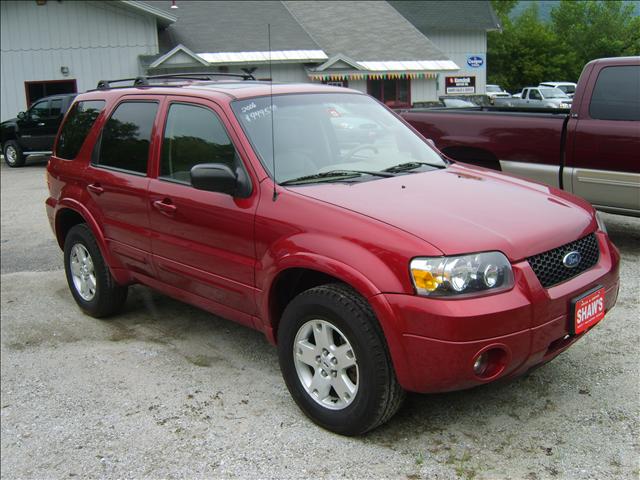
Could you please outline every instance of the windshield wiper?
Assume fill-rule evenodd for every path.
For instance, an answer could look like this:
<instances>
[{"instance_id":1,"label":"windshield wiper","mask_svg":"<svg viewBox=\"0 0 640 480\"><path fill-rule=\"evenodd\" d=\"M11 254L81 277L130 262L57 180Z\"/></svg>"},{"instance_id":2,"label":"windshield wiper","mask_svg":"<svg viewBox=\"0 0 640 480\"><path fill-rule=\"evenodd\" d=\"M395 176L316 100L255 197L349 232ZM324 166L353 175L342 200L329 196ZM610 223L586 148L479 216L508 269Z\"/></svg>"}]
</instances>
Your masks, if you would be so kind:
<instances>
[{"instance_id":1,"label":"windshield wiper","mask_svg":"<svg viewBox=\"0 0 640 480\"><path fill-rule=\"evenodd\" d=\"M333 170L310 175L308 175L292 179L281 182L280 185L292 185L294 184L310 182L314 180L329 180L333 178L337 178L354 177L364 175L369 175L383 177L391 177L395 176L393 173L382 171L344 170Z\"/></svg>"},{"instance_id":2,"label":"windshield wiper","mask_svg":"<svg viewBox=\"0 0 640 480\"><path fill-rule=\"evenodd\" d=\"M421 162L406 162L384 169L383 172L388 172L395 173L412 170L416 169L422 166L428 166L436 168L445 168L445 165L438 165L429 163Z\"/></svg>"}]
</instances>

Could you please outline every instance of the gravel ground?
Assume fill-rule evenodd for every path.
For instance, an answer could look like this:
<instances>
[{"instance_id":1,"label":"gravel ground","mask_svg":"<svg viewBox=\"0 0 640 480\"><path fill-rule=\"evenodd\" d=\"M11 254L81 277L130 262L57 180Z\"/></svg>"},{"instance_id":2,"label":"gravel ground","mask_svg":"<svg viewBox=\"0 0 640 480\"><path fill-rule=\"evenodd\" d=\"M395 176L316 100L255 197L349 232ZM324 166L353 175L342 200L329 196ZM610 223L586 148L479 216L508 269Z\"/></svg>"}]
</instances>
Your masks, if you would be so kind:
<instances>
[{"instance_id":1,"label":"gravel ground","mask_svg":"<svg viewBox=\"0 0 640 480\"><path fill-rule=\"evenodd\" d=\"M279 374L276 352L260 334L155 293L143 287L133 287L125 313L108 322L83 316L74 304L63 275L61 254L49 229L44 210L45 189L42 163L13 170L1 165L1 376L1 478L258 478L316 478L499 479L614 479L639 477L640 385L638 372L640 301L640 219L605 215L610 234L622 252L622 287L616 308L587 337L552 362L522 378L462 392L438 395L410 395L398 415L383 427L361 438L342 438L310 424L292 401Z\"/></svg>"}]
</instances>

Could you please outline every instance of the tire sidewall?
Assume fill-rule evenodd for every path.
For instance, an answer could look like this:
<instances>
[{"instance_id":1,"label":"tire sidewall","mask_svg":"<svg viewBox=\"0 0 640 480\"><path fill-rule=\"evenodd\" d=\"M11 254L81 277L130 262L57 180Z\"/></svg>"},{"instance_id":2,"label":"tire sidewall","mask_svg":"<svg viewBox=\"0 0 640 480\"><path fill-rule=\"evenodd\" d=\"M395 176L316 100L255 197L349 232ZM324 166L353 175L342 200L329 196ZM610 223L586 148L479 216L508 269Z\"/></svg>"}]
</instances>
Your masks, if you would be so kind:
<instances>
[{"instance_id":1,"label":"tire sidewall","mask_svg":"<svg viewBox=\"0 0 640 480\"><path fill-rule=\"evenodd\" d=\"M341 304L321 295L302 295L297 297L288 305L283 314L278 334L278 348L280 367L287 386L296 403L313 421L323 427L338 433L352 434L367 430L368 421L374 415L377 408L377 399L383 392L376 380L375 369L381 367L372 354L371 350L366 347L371 338L347 320L353 313ZM316 319L325 320L339 329L348 340L352 347L357 360L359 380L358 391L354 400L342 410L331 410L320 405L307 393L300 380L296 371L293 349L295 338L300 328L307 322Z\"/></svg>"}]
</instances>

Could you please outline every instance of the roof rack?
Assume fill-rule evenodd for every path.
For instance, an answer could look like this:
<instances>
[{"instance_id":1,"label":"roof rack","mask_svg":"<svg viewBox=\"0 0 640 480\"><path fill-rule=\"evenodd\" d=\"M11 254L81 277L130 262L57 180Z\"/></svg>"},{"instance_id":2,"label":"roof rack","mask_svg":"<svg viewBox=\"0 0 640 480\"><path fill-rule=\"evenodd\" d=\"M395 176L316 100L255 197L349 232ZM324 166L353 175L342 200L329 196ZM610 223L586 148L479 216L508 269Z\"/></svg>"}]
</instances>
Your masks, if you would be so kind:
<instances>
[{"instance_id":1,"label":"roof rack","mask_svg":"<svg viewBox=\"0 0 640 480\"><path fill-rule=\"evenodd\" d=\"M132 86L150 86L149 80L171 79L196 80L212 80L216 77L227 77L240 78L245 81L248 80L256 80L252 74L245 73L245 74L210 72L194 72L192 73L180 73L144 76L113 80L100 80L97 85L97 89L102 90L113 88L124 88L127 86L119 87L112 87L112 83L132 82Z\"/></svg>"}]
</instances>

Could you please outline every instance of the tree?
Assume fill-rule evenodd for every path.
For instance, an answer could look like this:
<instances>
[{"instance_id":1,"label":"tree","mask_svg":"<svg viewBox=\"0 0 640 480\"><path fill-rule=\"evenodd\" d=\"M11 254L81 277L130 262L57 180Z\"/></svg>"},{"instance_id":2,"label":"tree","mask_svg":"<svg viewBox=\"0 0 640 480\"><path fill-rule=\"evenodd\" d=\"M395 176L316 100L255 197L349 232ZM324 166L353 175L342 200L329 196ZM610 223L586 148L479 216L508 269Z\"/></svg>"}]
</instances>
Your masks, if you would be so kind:
<instances>
[{"instance_id":1,"label":"tree","mask_svg":"<svg viewBox=\"0 0 640 480\"><path fill-rule=\"evenodd\" d=\"M518 91L524 86L537 84L542 81L576 81L586 63L596 58L640 54L640 17L634 15L634 5L617 0L598 1L594 0L561 0L551 11L551 22L545 23L539 19L536 2L532 2L522 14L513 20L508 17L517 2L512 0L492 0L492 5L499 17L503 32L490 32L488 38L487 66L489 82L499 84L511 91Z\"/></svg>"},{"instance_id":2,"label":"tree","mask_svg":"<svg viewBox=\"0 0 640 480\"><path fill-rule=\"evenodd\" d=\"M558 6L553 8L551 12L551 24L554 31L562 40L568 49L574 53L575 62L566 73L571 78L577 79L584 65L589 61L597 58L640 54L640 17L634 16L634 5L617 0L599 1L583 1L561 0Z\"/></svg>"},{"instance_id":3,"label":"tree","mask_svg":"<svg viewBox=\"0 0 640 480\"><path fill-rule=\"evenodd\" d=\"M489 46L487 63L489 70L489 82L498 84L511 91L518 91L523 87L530 85L536 85L541 81L551 78L563 78L564 72L569 69L573 61L573 56L549 25L542 23L538 17L538 8L536 3L532 3L521 15L512 22L508 15L514 4L510 6L503 1L493 3L501 3L498 10L503 28L502 32L490 32L488 39Z\"/></svg>"}]
</instances>

